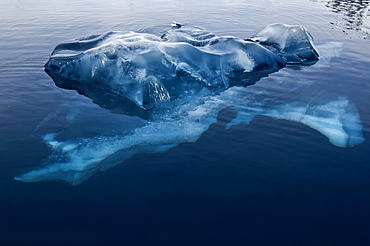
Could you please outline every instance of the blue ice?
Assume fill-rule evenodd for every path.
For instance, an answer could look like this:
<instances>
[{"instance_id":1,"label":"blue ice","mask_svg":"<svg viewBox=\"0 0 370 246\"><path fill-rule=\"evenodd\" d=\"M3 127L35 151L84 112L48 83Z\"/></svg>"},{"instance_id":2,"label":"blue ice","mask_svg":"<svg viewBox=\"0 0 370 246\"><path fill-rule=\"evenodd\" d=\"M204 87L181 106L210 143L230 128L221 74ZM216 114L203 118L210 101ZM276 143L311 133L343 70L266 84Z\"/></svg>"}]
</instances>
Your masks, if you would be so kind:
<instances>
[{"instance_id":1,"label":"blue ice","mask_svg":"<svg viewBox=\"0 0 370 246\"><path fill-rule=\"evenodd\" d=\"M206 91L210 94L215 94L234 85L253 84L261 77L278 70L288 64L311 64L317 62L319 56L309 32L303 26L291 26L280 24L275 24L267 27L253 38L245 40L230 36L219 37L211 33L195 28L173 28L160 37L150 34L130 32L112 32L102 35L83 38L73 42L58 45L54 50L45 68L58 86L81 91L86 94L84 86L93 86L104 92L126 98L145 110L176 99L186 97L186 92L193 94ZM283 36L279 40L275 39L277 35Z\"/></svg>"},{"instance_id":2,"label":"blue ice","mask_svg":"<svg viewBox=\"0 0 370 246\"><path fill-rule=\"evenodd\" d=\"M136 108L149 112L150 117L144 120L142 125L135 128L129 134L60 140L57 133L45 134L43 138L57 158L50 158L46 165L18 176L16 180L27 182L46 180L63 180L75 185L81 183L96 172L109 169L138 153L152 153L166 151L184 142L195 142L217 119L217 115L220 110L229 107L234 108L238 114L226 127L238 124L247 124L257 115L261 115L298 122L314 129L326 136L332 144L341 147L351 147L363 142L362 125L356 106L345 96L331 94L323 90L311 95L303 95L302 89L311 87L315 82L291 78L288 72L282 72L282 79L265 78L264 83L253 83L288 64L312 64L319 69L327 66L333 57L339 56L341 44L337 42L328 43L315 47L312 37L304 27L275 24L268 27L250 39L244 40L233 37L218 37L199 29L172 29L160 38L150 34L126 33L113 33L81 39L75 42L58 45L45 68L59 87L75 89L99 103L102 96L90 87L99 88L102 94L110 94L127 99L126 103L131 105L126 110L128 115L136 115L131 111ZM38 129L59 111L57 110L39 123ZM287 92L292 98L286 99ZM246 87L237 85L251 85Z\"/></svg>"}]
</instances>

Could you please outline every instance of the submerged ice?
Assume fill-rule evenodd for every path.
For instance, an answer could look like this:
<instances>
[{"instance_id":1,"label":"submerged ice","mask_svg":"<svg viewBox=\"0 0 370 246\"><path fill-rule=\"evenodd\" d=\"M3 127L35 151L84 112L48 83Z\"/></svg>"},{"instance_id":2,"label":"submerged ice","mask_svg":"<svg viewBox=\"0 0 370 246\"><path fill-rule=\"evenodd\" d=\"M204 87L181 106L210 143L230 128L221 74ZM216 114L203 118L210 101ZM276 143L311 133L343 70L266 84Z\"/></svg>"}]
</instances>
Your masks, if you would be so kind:
<instances>
[{"instance_id":1,"label":"submerged ice","mask_svg":"<svg viewBox=\"0 0 370 246\"><path fill-rule=\"evenodd\" d=\"M56 132L45 134L43 139L53 151L40 169L32 170L14 179L28 183L43 180L63 180L75 185L80 183L96 172L106 170L124 161L137 153L152 153L166 151L184 142L195 142L217 119L218 112L222 109L230 107L237 111L237 116L226 126L249 123L255 116L259 115L299 122L318 131L327 137L332 144L341 147L352 147L364 141L359 114L354 104L344 96L320 91L313 95L306 95L302 89L309 87L311 82L294 79L287 75L280 82L266 77L274 85L258 84L247 86L288 64L316 64L318 69L327 66L331 58L339 55L341 44L336 42L320 45L316 48L309 33L303 27L275 24L268 27L250 39L244 40L233 37L221 37L196 29L173 28L161 37L148 34L134 33L111 33L101 36L93 36L57 46L45 67L57 85L64 88L74 89L90 98L101 107L129 115L137 115L143 118L143 124L135 128L128 134L109 136L101 136L61 140ZM39 129L61 110L57 110L42 121L36 128Z\"/></svg>"}]
</instances>

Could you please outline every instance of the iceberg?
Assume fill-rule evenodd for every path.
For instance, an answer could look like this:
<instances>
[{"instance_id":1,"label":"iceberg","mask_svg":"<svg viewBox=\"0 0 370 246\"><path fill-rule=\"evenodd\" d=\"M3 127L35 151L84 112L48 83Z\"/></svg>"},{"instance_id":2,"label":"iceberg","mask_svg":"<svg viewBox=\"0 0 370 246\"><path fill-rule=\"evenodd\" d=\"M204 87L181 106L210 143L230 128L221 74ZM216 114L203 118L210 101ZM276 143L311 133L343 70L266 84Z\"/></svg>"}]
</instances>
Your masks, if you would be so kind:
<instances>
[{"instance_id":1,"label":"iceberg","mask_svg":"<svg viewBox=\"0 0 370 246\"><path fill-rule=\"evenodd\" d=\"M145 109L160 107L169 101L206 91L212 96L232 86L253 84L262 77L278 70L288 64L311 64L317 62L319 55L313 43L312 37L304 27L275 24L267 27L254 38L244 40L239 38L228 36L219 37L213 34L197 28L173 28L160 37L151 34L130 32L111 32L104 35L97 35L79 39L73 42L60 44L54 50L45 66L45 70L54 80L57 86L70 89L74 89L87 96L95 90L128 99L139 107Z\"/></svg>"},{"instance_id":2,"label":"iceberg","mask_svg":"<svg viewBox=\"0 0 370 246\"><path fill-rule=\"evenodd\" d=\"M45 180L63 180L76 186L98 171L105 171L123 162L137 153L153 153L167 151L185 142L195 142L217 119L218 112L226 107L236 109L237 115L225 128L238 124L247 124L258 115L298 122L318 131L328 138L333 145L340 147L352 147L363 142L362 125L356 106L346 97L321 90L313 94L307 94L303 89L311 87L314 82L293 78L287 73L282 72L280 78L264 78L264 83L254 83L288 64L309 65L317 63L317 70L327 66L332 58L340 55L341 43L335 42L315 46L310 35L303 27L275 24L268 27L250 39L246 40L230 37L220 37L202 30L177 26L160 37L148 34L115 32L100 36L93 36L57 46L45 67L46 71L53 79L57 86L76 90L103 108L131 116L140 116L143 120L143 124L134 128L130 133L112 136L98 136L63 140L58 137L58 133L48 133L43 135L43 140L51 148L51 153L42 166L18 176L15 180L26 182L33 182ZM36 131L65 108L64 103L62 109L50 114L36 126ZM73 109L71 113L72 124L82 110Z\"/></svg>"}]
</instances>

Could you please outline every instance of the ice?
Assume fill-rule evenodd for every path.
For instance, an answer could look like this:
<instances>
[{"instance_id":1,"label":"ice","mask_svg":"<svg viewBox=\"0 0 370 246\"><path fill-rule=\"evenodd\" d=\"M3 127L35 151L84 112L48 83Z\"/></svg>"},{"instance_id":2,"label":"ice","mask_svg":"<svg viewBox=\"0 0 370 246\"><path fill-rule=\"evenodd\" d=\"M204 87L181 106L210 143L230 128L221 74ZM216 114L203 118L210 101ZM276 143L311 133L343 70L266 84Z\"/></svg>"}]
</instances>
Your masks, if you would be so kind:
<instances>
[{"instance_id":1,"label":"ice","mask_svg":"<svg viewBox=\"0 0 370 246\"><path fill-rule=\"evenodd\" d=\"M352 147L363 142L364 140L362 133L362 125L356 107L345 97L339 96L332 101L327 101L316 103L321 98L312 98L315 99L307 103L297 102L281 105L271 108L266 108L261 101L257 105L241 106L237 107L238 112L238 116L227 125L227 128L242 123L249 123L257 115L262 115L271 117L275 119L283 119L301 123L315 129L327 137L332 144L339 147ZM324 94L325 98L328 95Z\"/></svg>"},{"instance_id":2,"label":"ice","mask_svg":"<svg viewBox=\"0 0 370 246\"><path fill-rule=\"evenodd\" d=\"M250 84L256 82L259 78L284 67L286 63L296 63L303 64L316 62L318 57L310 35L303 27L276 24L267 27L254 38L246 40L229 36L220 37L197 28L173 28L160 37L150 34L130 32L115 32L79 39L75 41L58 45L54 50L45 68L57 85L64 88L75 89L86 95L86 86L94 87L99 90L128 99L143 109L148 109L160 106L164 103L182 97L185 90L195 94L204 87L208 88L210 94L216 94L237 83L241 84L245 83ZM244 79L239 79L241 74ZM66 78L71 83L66 83Z\"/></svg>"},{"instance_id":3,"label":"ice","mask_svg":"<svg viewBox=\"0 0 370 246\"><path fill-rule=\"evenodd\" d=\"M272 107L268 100L258 99L259 92L246 87L233 87L216 96L207 98L202 104L190 102L180 107L175 107L173 111L163 115L161 119L150 121L145 125L137 128L129 135L108 137L102 136L93 138L77 139L70 141L57 141L57 134L49 134L44 138L45 142L51 146L53 153L50 158L49 164L38 169L30 171L16 178L17 181L32 182L44 180L63 180L75 185L79 184L98 171L103 171L113 167L138 153L152 153L166 151L184 142L196 142L211 124L217 122L217 115L220 110L227 107L232 107L237 110L238 116L228 124L227 128L235 124L248 123L257 115L263 115L279 119L283 119L302 123L307 126L317 130L327 137L331 143L339 147L347 147L354 146L364 141L361 122L356 108L347 98L340 96L333 100L327 101L325 93L322 93L312 101L306 102L279 103L279 99L275 99L276 105Z\"/></svg>"},{"instance_id":4,"label":"ice","mask_svg":"<svg viewBox=\"0 0 370 246\"><path fill-rule=\"evenodd\" d=\"M273 49L282 54L288 64L301 64L303 63L308 64L318 61L319 54L313 42L313 39L309 32L302 26L297 26L281 24L271 24L264 29L250 40L256 41Z\"/></svg>"},{"instance_id":5,"label":"ice","mask_svg":"<svg viewBox=\"0 0 370 246\"><path fill-rule=\"evenodd\" d=\"M103 171L123 162L137 153L153 153L167 151L183 142L195 142L216 121L220 109L233 108L237 111L237 116L225 128L238 124L248 124L257 115L298 122L318 131L328 138L333 145L340 147L352 147L363 142L362 125L356 106L347 97L330 93L322 90L309 94L303 89L311 88L316 82L290 76L288 69L279 72L280 76L264 78L263 82L248 86L233 86L251 84L289 62L291 37L286 32L296 30L307 38L297 39L310 44L312 40L304 28L281 25L272 25L257 36L261 39L262 35L266 37L263 42L275 42L274 47L264 47L257 43L262 41L245 41L232 37L221 37L196 29L187 29L176 27L168 32L161 38L152 35L133 33L111 33L101 36L93 36L70 43L57 46L46 67L58 86L75 89L89 97L100 106L122 114L126 117L134 119L131 115L137 115L145 119L128 133L111 135L98 134L94 137L76 137L68 139L61 138L58 132L44 134L43 139L50 148L51 154L41 167L27 172L14 179L19 181L30 182L45 180L63 180L76 186L98 171ZM71 117L66 127L73 128L84 109L72 107L71 111L63 104L59 109L45 117L36 127L36 132L61 113ZM324 60L311 68L319 70L328 65L331 59L339 55L341 44L334 42L317 46ZM294 49L316 52L313 45L305 48L296 42ZM308 56L301 63L316 60L317 56ZM286 37L286 43L276 37L283 32ZM288 59L284 54L289 53Z\"/></svg>"}]
</instances>

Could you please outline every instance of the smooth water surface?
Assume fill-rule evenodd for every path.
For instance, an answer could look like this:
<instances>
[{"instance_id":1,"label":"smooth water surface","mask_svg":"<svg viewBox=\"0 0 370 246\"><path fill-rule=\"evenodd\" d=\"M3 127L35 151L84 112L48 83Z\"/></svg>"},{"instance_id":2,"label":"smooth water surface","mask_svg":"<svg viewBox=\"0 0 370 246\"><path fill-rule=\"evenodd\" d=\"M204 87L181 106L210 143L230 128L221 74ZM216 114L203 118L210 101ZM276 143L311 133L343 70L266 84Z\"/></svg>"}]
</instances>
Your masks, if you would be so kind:
<instances>
[{"instance_id":1,"label":"smooth water surface","mask_svg":"<svg viewBox=\"0 0 370 246\"><path fill-rule=\"evenodd\" d=\"M149 245L369 245L370 193L369 139L370 123L370 74L369 1L363 1L146 1L12 1L0 0L0 151L0 245L105 245L110 244ZM337 147L318 131L300 123L271 117L273 113L258 115L248 124L232 124L237 118L237 109L230 107L221 108L215 123L195 142L185 142L167 151L152 154L140 153L104 172L98 172L77 186L59 181L25 183L13 180L17 176L40 167L51 158L52 150L45 142L45 137L54 132L61 141L92 139L103 139L127 135L133 130L146 124L145 120L102 107L75 91L58 88L44 71L44 66L56 45L77 38L114 31L144 32L161 36L174 20L186 26L195 26L216 34L249 38L271 23L282 23L305 26L311 33L320 53L327 54L316 65L303 67L287 67L262 79L246 89L262 98L271 98L271 104L293 105L298 102L309 102L314 98L326 102L346 100L357 109L365 142L347 148ZM326 50L328 43L337 44L336 49Z\"/></svg>"}]
</instances>

